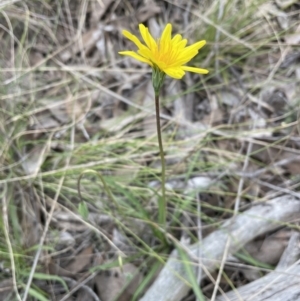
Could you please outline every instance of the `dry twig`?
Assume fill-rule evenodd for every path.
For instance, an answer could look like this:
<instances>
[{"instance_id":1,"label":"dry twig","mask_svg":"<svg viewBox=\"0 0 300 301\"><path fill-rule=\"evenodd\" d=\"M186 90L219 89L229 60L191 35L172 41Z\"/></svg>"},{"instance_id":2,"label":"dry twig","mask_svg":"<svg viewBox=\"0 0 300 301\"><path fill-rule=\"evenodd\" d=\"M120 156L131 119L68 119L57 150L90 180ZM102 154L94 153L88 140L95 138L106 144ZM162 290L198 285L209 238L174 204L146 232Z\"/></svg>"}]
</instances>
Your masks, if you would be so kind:
<instances>
[{"instance_id":1,"label":"dry twig","mask_svg":"<svg viewBox=\"0 0 300 301\"><path fill-rule=\"evenodd\" d=\"M284 222L290 221L300 214L300 204L298 200L290 196L285 196L280 197L256 206L235 217L233 221L230 219L218 230L209 235L204 239L201 247L203 256L202 263L208 271L216 270L223 255L224 249L229 237L231 237L228 249L228 255L233 254L239 250L244 245L256 237L262 234L275 229ZM177 276L179 274L183 279L188 279L185 269L184 264L181 263L177 252L174 250L164 268L156 280L140 301L164 301L168 300L177 301L181 300L189 291L190 287ZM199 247L198 243L189 247L191 257L196 258ZM203 274L202 279L206 276Z\"/></svg>"}]
</instances>

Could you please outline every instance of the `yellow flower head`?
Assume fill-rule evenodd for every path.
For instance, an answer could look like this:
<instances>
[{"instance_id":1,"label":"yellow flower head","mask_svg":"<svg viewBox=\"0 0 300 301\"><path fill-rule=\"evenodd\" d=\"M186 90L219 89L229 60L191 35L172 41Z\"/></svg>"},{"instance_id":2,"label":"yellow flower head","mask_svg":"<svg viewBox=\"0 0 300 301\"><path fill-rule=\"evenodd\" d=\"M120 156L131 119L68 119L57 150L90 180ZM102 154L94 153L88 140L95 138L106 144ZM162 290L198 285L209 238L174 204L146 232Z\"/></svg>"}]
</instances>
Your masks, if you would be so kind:
<instances>
[{"instance_id":1,"label":"yellow flower head","mask_svg":"<svg viewBox=\"0 0 300 301\"><path fill-rule=\"evenodd\" d=\"M148 64L153 68L158 68L167 75L176 79L181 79L187 71L203 74L206 74L210 71L204 69L186 66L184 65L199 53L198 52L206 43L205 39L187 47L186 48L187 40L182 38L181 34L176 34L172 39L171 35L172 29L172 24L167 24L162 33L161 38L156 41L149 32L148 28L141 24L139 24L139 29L142 37L146 45L142 44L136 36L125 30L122 31L123 35L135 44L138 48L137 53L133 51L123 51L118 53L121 54L130 56L140 61Z\"/></svg>"}]
</instances>

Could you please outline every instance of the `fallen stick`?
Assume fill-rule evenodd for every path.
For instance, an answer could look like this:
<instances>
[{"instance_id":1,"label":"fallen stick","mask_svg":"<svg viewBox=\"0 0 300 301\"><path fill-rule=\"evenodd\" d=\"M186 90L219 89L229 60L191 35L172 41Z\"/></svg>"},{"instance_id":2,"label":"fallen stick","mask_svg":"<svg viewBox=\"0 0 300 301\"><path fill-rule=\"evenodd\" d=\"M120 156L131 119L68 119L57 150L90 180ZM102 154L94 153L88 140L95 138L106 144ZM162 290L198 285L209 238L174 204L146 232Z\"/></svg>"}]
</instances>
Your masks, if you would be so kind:
<instances>
[{"instance_id":1,"label":"fallen stick","mask_svg":"<svg viewBox=\"0 0 300 301\"><path fill-rule=\"evenodd\" d=\"M275 270L267 275L252 282L227 293L226 295L217 297L216 301L241 301L239 300L248 301L280 301L284 300L286 301L299 300L300 290L300 265L297 265L300 257L300 235L298 232L294 232L291 237L289 243L280 260Z\"/></svg>"},{"instance_id":2,"label":"fallen stick","mask_svg":"<svg viewBox=\"0 0 300 301\"><path fill-rule=\"evenodd\" d=\"M225 222L220 229L210 234L202 241L201 245L197 244L185 247L193 259L197 256L200 247L203 258L199 261L206 271L210 272L218 268L218 264L221 260L227 242L228 244L228 256L236 252L247 243L262 234L277 228L284 222L290 221L299 216L300 210L300 202L294 197L287 195L253 206L252 208ZM157 278L145 294L139 301L180 301L189 291L191 287L183 279L189 280L184 264L182 263L177 251L175 249L171 254L165 266ZM206 276L203 272L202 279ZM195 274L197 265L194 268Z\"/></svg>"},{"instance_id":3,"label":"fallen stick","mask_svg":"<svg viewBox=\"0 0 300 301\"><path fill-rule=\"evenodd\" d=\"M217 296L216 301L259 301L295 301L299 300L300 288L300 265L295 265L285 271L284 273L275 271L251 283L240 288L234 292L232 291L228 293L224 296Z\"/></svg>"}]
</instances>

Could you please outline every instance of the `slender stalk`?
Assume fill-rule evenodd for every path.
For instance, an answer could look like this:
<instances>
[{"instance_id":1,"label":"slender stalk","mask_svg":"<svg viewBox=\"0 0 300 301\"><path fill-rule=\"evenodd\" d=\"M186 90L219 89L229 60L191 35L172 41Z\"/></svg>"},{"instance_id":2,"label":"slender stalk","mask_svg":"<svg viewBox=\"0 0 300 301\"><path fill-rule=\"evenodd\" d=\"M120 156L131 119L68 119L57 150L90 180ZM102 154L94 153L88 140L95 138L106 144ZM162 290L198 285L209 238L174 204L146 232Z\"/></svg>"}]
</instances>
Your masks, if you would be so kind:
<instances>
[{"instance_id":1,"label":"slender stalk","mask_svg":"<svg viewBox=\"0 0 300 301\"><path fill-rule=\"evenodd\" d=\"M166 171L165 163L164 152L163 148L161 131L160 118L159 93L155 93L155 97L156 117L157 132L161 163L161 172L162 170L161 181L162 195L159 200L158 217L158 221L161 225L165 226L166 224L166 201L165 184L166 180L165 179L165 169Z\"/></svg>"}]
</instances>

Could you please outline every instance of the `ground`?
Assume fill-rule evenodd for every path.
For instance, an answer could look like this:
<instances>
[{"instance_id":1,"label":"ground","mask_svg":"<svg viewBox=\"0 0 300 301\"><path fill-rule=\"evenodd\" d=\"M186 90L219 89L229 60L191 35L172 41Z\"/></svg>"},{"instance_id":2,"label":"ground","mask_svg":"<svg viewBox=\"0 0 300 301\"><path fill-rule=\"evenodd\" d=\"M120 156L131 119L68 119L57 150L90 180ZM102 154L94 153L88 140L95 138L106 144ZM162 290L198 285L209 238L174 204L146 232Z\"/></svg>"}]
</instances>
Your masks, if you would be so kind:
<instances>
[{"instance_id":1,"label":"ground","mask_svg":"<svg viewBox=\"0 0 300 301\"><path fill-rule=\"evenodd\" d=\"M0 5L0 185L1 190L0 241L0 300L57 301L70 300L144 300L234 300L232 293L237 289L242 295L247 288L259 282L262 290L267 286L263 280L300 259L292 255L298 240L300 151L299 128L300 78L300 6L297 0L183 0L124 0L63 0L1 0ZM156 131L154 98L150 66L120 55L119 51L137 49L121 33L125 29L140 37L138 27L141 22L148 27L154 37L159 37L167 22L173 24L173 34L180 33L191 44L204 39L208 42L188 65L210 70L208 75L188 73L180 80L166 78L161 93L160 101L162 133L166 166L167 224L158 224L158 214L161 195L161 165ZM179 272L174 281L167 271L172 256L177 256ZM151 295L160 285L161 277L165 277L160 296ZM205 257L212 255L215 264L205 264ZM292 276L297 279L297 270L293 269ZM286 263L284 255L293 259ZM171 298L176 289L181 292ZM251 300L261 300L256 294ZM205 253L205 247L210 248L209 254Z\"/></svg>"}]
</instances>

